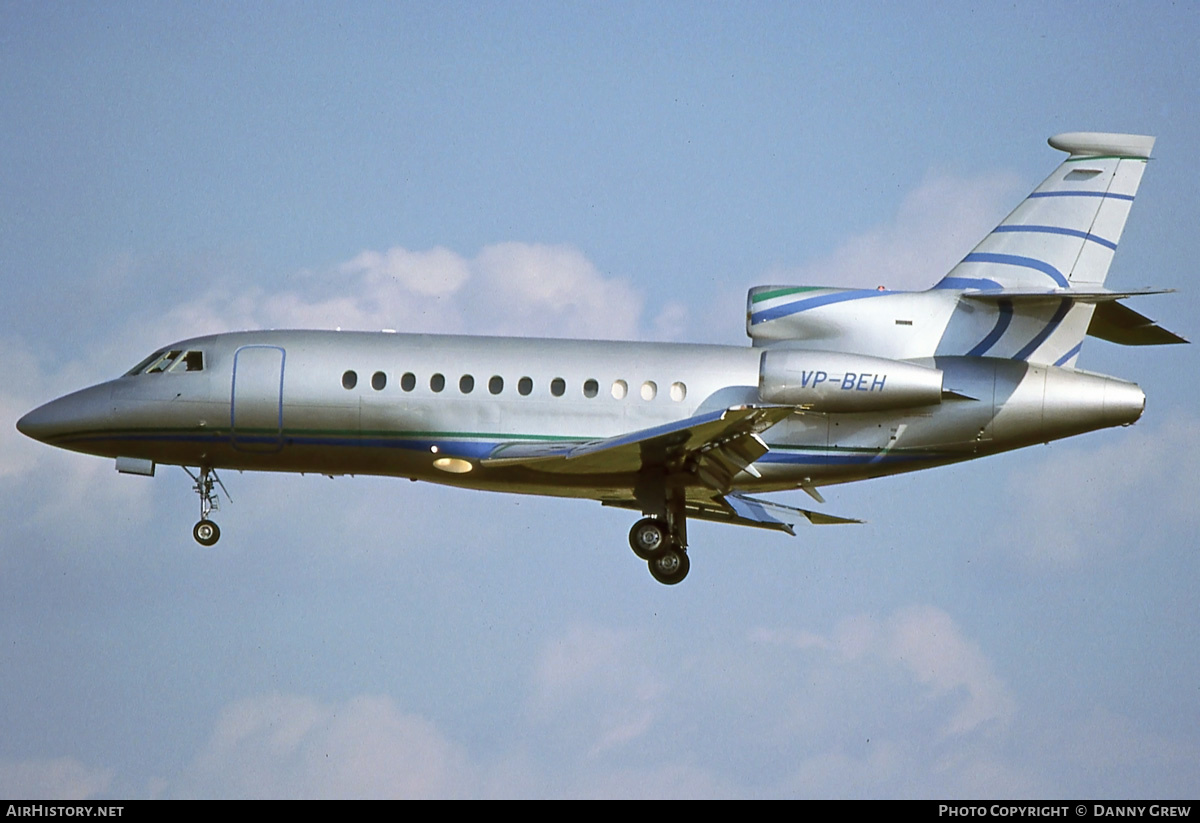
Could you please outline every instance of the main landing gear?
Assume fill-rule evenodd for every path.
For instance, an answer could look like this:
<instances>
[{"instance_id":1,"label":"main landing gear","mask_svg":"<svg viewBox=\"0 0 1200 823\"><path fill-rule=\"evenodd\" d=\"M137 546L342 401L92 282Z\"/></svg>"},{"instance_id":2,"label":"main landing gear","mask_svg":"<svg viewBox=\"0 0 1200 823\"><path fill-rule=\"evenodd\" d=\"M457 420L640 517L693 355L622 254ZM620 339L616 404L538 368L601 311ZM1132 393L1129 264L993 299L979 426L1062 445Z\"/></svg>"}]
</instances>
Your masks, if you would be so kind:
<instances>
[{"instance_id":1,"label":"main landing gear","mask_svg":"<svg viewBox=\"0 0 1200 823\"><path fill-rule=\"evenodd\" d=\"M666 585L673 585L682 581L688 574L690 563L686 550L686 534L683 528L670 529L666 518L646 517L634 524L629 535L630 545L636 555L647 562L651 575L659 582Z\"/></svg>"},{"instance_id":2,"label":"main landing gear","mask_svg":"<svg viewBox=\"0 0 1200 823\"><path fill-rule=\"evenodd\" d=\"M208 547L217 543L220 537L220 530L216 523L209 519L212 512L219 509L219 500L213 485L218 485L228 498L228 492L213 468L201 466L198 474L193 474L185 465L183 468L194 481L193 489L200 497L200 519L193 528L193 537L200 545Z\"/></svg>"}]
</instances>

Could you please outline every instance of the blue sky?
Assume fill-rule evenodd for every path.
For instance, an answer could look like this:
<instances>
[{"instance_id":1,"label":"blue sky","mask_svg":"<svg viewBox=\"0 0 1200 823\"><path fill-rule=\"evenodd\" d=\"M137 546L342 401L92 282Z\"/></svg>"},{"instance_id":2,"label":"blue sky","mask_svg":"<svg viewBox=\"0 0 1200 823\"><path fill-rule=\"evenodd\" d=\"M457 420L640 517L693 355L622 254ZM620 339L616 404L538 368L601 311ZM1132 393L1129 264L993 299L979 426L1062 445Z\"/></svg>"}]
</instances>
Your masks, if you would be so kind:
<instances>
[{"instance_id":1,"label":"blue sky","mask_svg":"<svg viewBox=\"0 0 1200 823\"><path fill-rule=\"evenodd\" d=\"M1139 381L1149 404L1138 425L933 472L826 490L828 512L869 520L859 528L804 528L796 539L705 523L691 528L693 572L681 587L657 586L625 545L630 515L588 503L488 495L391 480L229 474L220 545L203 551L190 540L196 502L182 471L163 468L154 480L116 475L110 461L54 451L17 434L19 414L59 394L119 374L160 345L201 332L295 326L742 342L745 288L764 282L921 288L933 283L1060 161L1044 139L1063 130L1131 131L1159 138L1108 281L1113 287L1178 286L1135 307L1185 336L1196 337L1193 239L1200 203L1189 151L1200 142L1200 16L1189 4L850 4L824 10L802 4L147 4L1 3L0 15L0 589L0 794L66 797L307 796L1193 796L1200 785L1197 514L1200 432L1193 348L1125 349L1091 340L1079 366Z\"/></svg>"}]
</instances>

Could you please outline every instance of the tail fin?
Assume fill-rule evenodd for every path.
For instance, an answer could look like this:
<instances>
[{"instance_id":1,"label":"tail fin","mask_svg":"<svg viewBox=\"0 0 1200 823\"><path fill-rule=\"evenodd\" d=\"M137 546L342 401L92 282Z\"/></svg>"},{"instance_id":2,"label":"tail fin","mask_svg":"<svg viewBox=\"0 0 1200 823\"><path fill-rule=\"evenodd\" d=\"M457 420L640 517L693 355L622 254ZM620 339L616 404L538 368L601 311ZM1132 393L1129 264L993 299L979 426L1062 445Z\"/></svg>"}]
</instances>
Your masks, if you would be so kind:
<instances>
[{"instance_id":1,"label":"tail fin","mask_svg":"<svg viewBox=\"0 0 1200 823\"><path fill-rule=\"evenodd\" d=\"M984 301L968 301L983 312L956 312L939 349L940 354L962 346L964 353L1005 357L1043 364L1073 366L1095 310L1095 293L1101 292L1155 139L1149 136L1097 133L1068 133L1051 137L1048 144L1071 155L969 254L933 288L975 291ZM979 336L981 324L990 326Z\"/></svg>"},{"instance_id":2,"label":"tail fin","mask_svg":"<svg viewBox=\"0 0 1200 823\"><path fill-rule=\"evenodd\" d=\"M1151 136L1072 132L1051 138L1049 144L1070 156L996 228L934 287L924 292L898 292L836 288L763 286L750 289L747 300L747 332L756 346L803 348L902 359L947 355L1006 358L1044 365L1074 367L1084 337L1088 334L1131 346L1187 342L1115 301L1138 294L1159 293L1155 290L1109 291L1103 285L1154 142Z\"/></svg>"},{"instance_id":3,"label":"tail fin","mask_svg":"<svg viewBox=\"0 0 1200 823\"><path fill-rule=\"evenodd\" d=\"M1071 133L1051 137L1048 144L1071 155L935 287L944 288L1020 289L1093 288L1102 287L1134 199L1155 138L1147 136L1092 133Z\"/></svg>"}]
</instances>

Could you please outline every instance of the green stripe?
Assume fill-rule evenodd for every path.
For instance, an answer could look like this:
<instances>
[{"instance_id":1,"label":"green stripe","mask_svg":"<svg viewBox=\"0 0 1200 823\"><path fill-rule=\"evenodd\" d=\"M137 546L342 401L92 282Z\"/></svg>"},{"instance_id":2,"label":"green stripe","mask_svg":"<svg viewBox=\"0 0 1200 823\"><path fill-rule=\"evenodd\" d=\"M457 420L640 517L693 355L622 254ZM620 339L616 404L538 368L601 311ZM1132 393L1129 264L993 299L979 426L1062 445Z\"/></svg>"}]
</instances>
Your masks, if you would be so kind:
<instances>
[{"instance_id":1,"label":"green stripe","mask_svg":"<svg viewBox=\"0 0 1200 823\"><path fill-rule=\"evenodd\" d=\"M755 303L783 296L818 290L820 290L824 287L789 287L756 294L751 298L751 302Z\"/></svg>"}]
</instances>

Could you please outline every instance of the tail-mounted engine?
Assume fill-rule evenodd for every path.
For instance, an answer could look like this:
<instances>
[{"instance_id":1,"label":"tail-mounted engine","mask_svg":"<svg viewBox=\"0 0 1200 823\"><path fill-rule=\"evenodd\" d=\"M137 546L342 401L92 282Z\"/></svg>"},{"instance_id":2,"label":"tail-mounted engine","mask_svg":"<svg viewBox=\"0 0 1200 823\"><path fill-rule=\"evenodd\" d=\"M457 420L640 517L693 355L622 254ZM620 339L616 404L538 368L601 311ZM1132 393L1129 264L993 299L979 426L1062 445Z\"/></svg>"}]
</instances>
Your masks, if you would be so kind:
<instances>
[{"instance_id":1,"label":"tail-mounted engine","mask_svg":"<svg viewBox=\"0 0 1200 823\"><path fill-rule=\"evenodd\" d=\"M760 363L759 391L762 402L775 404L805 406L819 412L866 412L934 405L942 402L943 372L938 369L896 360L844 353L781 349L763 351Z\"/></svg>"}]
</instances>

